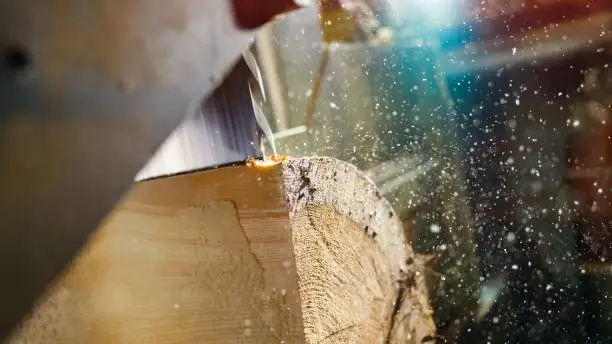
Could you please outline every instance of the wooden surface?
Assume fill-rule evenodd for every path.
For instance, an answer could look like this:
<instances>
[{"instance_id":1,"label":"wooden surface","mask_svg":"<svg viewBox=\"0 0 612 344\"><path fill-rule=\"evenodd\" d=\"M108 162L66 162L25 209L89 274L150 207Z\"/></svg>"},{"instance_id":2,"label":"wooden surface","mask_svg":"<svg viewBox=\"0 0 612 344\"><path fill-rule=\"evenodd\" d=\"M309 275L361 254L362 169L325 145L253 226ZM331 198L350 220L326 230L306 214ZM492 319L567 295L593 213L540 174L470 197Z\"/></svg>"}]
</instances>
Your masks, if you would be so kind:
<instances>
[{"instance_id":1,"label":"wooden surface","mask_svg":"<svg viewBox=\"0 0 612 344\"><path fill-rule=\"evenodd\" d=\"M302 342L301 320L288 216L281 190L281 170L261 171L245 167L229 167L212 171L195 173L139 183L98 231L84 252L65 276L61 278L24 329L9 343L257 343Z\"/></svg>"},{"instance_id":2,"label":"wooden surface","mask_svg":"<svg viewBox=\"0 0 612 344\"><path fill-rule=\"evenodd\" d=\"M9 343L298 343L428 343L435 334L420 262L405 239L399 219L371 182L352 165L330 158L303 158L265 169L244 166L228 167L147 181L137 184L108 218L70 269L54 285L33 314L14 335Z\"/></svg>"},{"instance_id":3,"label":"wooden surface","mask_svg":"<svg viewBox=\"0 0 612 344\"><path fill-rule=\"evenodd\" d=\"M293 159L285 164L284 182L292 229L304 323L304 329L307 343L425 343L435 340L435 331L420 259L413 251L404 234L401 221L373 184L354 166L336 159L316 158Z\"/></svg>"}]
</instances>

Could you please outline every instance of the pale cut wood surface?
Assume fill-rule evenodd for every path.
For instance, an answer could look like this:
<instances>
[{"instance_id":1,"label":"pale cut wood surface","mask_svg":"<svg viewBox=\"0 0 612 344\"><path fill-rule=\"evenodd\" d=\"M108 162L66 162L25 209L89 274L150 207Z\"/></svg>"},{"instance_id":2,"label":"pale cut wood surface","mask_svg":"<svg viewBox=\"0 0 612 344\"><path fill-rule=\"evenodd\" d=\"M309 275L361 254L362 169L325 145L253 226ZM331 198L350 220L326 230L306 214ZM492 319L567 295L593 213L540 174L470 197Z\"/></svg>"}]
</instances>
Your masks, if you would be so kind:
<instances>
[{"instance_id":1,"label":"pale cut wood surface","mask_svg":"<svg viewBox=\"0 0 612 344\"><path fill-rule=\"evenodd\" d=\"M406 240L399 219L371 182L352 165L331 158L302 158L265 169L237 166L173 176L138 183L108 218L70 269L61 277L9 343L309 343L429 343L436 337L422 272L422 264Z\"/></svg>"},{"instance_id":2,"label":"pale cut wood surface","mask_svg":"<svg viewBox=\"0 0 612 344\"><path fill-rule=\"evenodd\" d=\"M435 339L435 330L420 258L415 255L403 231L401 222L389 204L380 194L375 185L354 166L336 159L312 157L292 160L285 164L284 182L292 229L304 323L304 330L307 343L428 343Z\"/></svg>"},{"instance_id":3,"label":"pale cut wood surface","mask_svg":"<svg viewBox=\"0 0 612 344\"><path fill-rule=\"evenodd\" d=\"M302 327L288 217L281 186L281 169L260 171L242 166L184 175L139 183L99 230L71 269L57 284L22 331L9 343L84 343L99 344L122 343L233 343L303 343Z\"/></svg>"}]
</instances>

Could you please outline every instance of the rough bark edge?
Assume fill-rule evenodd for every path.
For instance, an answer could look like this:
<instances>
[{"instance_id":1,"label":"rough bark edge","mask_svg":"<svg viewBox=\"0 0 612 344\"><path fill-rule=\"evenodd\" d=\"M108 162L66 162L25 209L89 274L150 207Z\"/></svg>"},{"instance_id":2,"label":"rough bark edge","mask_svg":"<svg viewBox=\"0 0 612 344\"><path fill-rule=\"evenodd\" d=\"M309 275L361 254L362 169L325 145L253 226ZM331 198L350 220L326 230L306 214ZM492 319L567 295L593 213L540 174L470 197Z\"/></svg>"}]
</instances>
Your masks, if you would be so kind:
<instances>
[{"instance_id":1,"label":"rough bark edge","mask_svg":"<svg viewBox=\"0 0 612 344\"><path fill-rule=\"evenodd\" d=\"M402 224L387 200L382 197L373 182L368 179L353 165L333 158L323 157L310 157L306 158L291 159L283 164L283 175L286 199L290 218L307 205L331 205L340 213L352 219L357 223L365 225L364 231L372 237L381 247L386 254L393 271L394 278L399 281L402 273L407 270L406 258L413 255L411 247L405 243L405 236L402 232ZM397 242L397 238L403 238L402 242Z\"/></svg>"}]
</instances>

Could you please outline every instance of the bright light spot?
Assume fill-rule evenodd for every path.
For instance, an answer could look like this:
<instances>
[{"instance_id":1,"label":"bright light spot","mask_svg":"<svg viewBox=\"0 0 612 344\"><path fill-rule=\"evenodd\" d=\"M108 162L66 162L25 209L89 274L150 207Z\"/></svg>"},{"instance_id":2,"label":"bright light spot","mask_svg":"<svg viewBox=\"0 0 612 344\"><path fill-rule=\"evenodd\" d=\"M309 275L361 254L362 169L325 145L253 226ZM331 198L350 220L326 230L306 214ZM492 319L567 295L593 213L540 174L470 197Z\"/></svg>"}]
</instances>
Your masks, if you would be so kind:
<instances>
[{"instance_id":1,"label":"bright light spot","mask_svg":"<svg viewBox=\"0 0 612 344\"><path fill-rule=\"evenodd\" d=\"M575 120L572 122L572 126L575 127L576 127L580 126L580 122L579 120Z\"/></svg>"},{"instance_id":2,"label":"bright light spot","mask_svg":"<svg viewBox=\"0 0 612 344\"><path fill-rule=\"evenodd\" d=\"M516 238L516 235L514 233L510 232L511 233L508 233L506 238L508 242L514 242Z\"/></svg>"},{"instance_id":3,"label":"bright light spot","mask_svg":"<svg viewBox=\"0 0 612 344\"><path fill-rule=\"evenodd\" d=\"M401 13L400 16L407 17L411 14L415 13L415 9L419 9L418 15L422 15L422 19L426 24L441 25L445 25L452 22L458 10L457 8L458 0L411 0L409 1L402 1L399 9ZM408 15L403 15L405 13Z\"/></svg>"},{"instance_id":4,"label":"bright light spot","mask_svg":"<svg viewBox=\"0 0 612 344\"><path fill-rule=\"evenodd\" d=\"M441 229L439 225L435 224L431 224L430 227L430 231L433 233L440 233Z\"/></svg>"}]
</instances>

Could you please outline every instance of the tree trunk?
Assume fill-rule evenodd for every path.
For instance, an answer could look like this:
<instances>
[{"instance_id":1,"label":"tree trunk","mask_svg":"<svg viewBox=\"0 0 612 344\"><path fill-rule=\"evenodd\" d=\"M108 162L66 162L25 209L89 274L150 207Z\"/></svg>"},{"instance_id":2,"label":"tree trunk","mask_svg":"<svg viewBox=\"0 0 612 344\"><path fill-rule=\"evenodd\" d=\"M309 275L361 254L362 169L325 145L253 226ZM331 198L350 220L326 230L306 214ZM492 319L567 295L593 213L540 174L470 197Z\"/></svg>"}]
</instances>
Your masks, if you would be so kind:
<instances>
[{"instance_id":1,"label":"tree trunk","mask_svg":"<svg viewBox=\"0 0 612 344\"><path fill-rule=\"evenodd\" d=\"M405 241L401 223L386 200L382 199L375 187L352 165L330 158L302 158L267 168L237 165L139 182L109 216L71 267L53 285L32 314L14 334L9 343L349 343L433 343L435 334L420 260Z\"/></svg>"}]
</instances>

